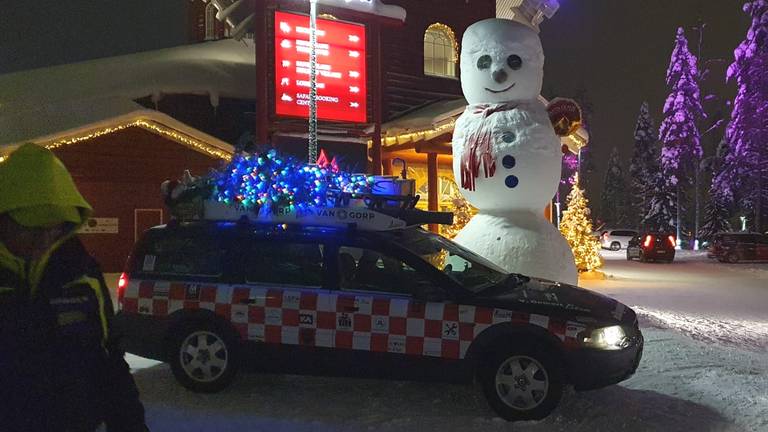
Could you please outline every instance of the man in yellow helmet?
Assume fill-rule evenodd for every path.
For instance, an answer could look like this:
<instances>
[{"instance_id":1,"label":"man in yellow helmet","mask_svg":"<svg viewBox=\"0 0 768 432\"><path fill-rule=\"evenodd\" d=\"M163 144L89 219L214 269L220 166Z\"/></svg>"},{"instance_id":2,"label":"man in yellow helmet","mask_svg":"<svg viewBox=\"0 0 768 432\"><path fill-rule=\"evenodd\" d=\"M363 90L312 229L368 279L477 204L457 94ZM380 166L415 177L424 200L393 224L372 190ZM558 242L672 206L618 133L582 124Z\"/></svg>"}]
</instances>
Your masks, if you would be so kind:
<instances>
[{"instance_id":1,"label":"man in yellow helmet","mask_svg":"<svg viewBox=\"0 0 768 432\"><path fill-rule=\"evenodd\" d=\"M78 432L93 431L105 423L109 432L146 431L144 412L133 378L111 331L112 304L100 270L76 236L76 231L87 219L93 210L80 194L65 167L48 149L26 143L0 163L0 430L33 432L42 431Z\"/></svg>"}]
</instances>

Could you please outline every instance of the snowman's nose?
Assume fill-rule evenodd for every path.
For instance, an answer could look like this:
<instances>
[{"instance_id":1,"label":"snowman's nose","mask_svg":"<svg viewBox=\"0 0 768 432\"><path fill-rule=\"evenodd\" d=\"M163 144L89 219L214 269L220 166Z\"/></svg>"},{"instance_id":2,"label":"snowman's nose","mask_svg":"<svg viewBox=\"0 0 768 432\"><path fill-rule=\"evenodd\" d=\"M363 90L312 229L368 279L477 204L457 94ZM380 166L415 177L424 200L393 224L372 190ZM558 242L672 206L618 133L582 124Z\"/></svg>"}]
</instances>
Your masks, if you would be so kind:
<instances>
[{"instance_id":1,"label":"snowman's nose","mask_svg":"<svg viewBox=\"0 0 768 432\"><path fill-rule=\"evenodd\" d=\"M507 80L508 76L507 72L503 69L500 69L493 72L492 76L494 80L495 81L500 84L505 82Z\"/></svg>"}]
</instances>

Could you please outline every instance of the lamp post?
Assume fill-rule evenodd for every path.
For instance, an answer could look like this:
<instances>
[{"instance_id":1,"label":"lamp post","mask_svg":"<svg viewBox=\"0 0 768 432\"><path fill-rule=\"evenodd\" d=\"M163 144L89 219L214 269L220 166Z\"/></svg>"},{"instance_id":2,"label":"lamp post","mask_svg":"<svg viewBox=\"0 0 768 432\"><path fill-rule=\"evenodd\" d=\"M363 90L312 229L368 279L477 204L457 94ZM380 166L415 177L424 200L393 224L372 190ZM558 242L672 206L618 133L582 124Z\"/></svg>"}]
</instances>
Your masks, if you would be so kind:
<instances>
[{"instance_id":1,"label":"lamp post","mask_svg":"<svg viewBox=\"0 0 768 432\"><path fill-rule=\"evenodd\" d=\"M317 159L318 140L317 133L317 82L316 78L317 70L317 0L310 0L310 83L309 108L309 124L308 147L308 163L312 164L316 163Z\"/></svg>"}]
</instances>

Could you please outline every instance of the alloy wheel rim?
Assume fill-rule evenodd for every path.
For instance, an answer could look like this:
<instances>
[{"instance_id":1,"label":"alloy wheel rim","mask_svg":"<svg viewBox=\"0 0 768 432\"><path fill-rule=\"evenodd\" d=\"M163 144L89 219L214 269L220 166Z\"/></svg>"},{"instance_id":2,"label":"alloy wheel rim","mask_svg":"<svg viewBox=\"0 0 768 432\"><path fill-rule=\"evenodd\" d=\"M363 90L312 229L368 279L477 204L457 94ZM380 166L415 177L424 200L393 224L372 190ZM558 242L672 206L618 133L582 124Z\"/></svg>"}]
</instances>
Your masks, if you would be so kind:
<instances>
[{"instance_id":1,"label":"alloy wheel rim","mask_svg":"<svg viewBox=\"0 0 768 432\"><path fill-rule=\"evenodd\" d=\"M197 382L206 383L214 381L220 377L227 368L229 359L228 352L226 345L220 336L214 333L207 331L196 331L187 336L181 345L179 353L180 363L186 375Z\"/></svg>"},{"instance_id":2,"label":"alloy wheel rim","mask_svg":"<svg viewBox=\"0 0 768 432\"><path fill-rule=\"evenodd\" d=\"M549 388L549 377L547 372L540 362L529 356L518 355L510 357L501 364L497 371L495 382L496 392L500 399L508 406L517 410L526 411L531 410L539 406L547 396Z\"/></svg>"}]
</instances>

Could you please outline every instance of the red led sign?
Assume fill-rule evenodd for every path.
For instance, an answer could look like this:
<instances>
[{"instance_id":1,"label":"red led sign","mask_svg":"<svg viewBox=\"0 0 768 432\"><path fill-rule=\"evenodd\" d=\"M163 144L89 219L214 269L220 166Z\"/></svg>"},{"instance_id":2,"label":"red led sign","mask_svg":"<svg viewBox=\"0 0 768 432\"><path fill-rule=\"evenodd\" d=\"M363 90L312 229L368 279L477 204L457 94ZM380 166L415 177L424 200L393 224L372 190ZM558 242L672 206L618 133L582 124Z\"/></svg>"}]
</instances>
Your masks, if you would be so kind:
<instances>
[{"instance_id":1,"label":"red led sign","mask_svg":"<svg viewBox=\"0 0 768 432\"><path fill-rule=\"evenodd\" d=\"M364 26L323 19L317 19L317 73L318 119L363 123L367 122L366 89L366 34ZM310 51L309 16L275 11L275 93L276 113L280 115L309 118L310 69L309 56Z\"/></svg>"}]
</instances>

